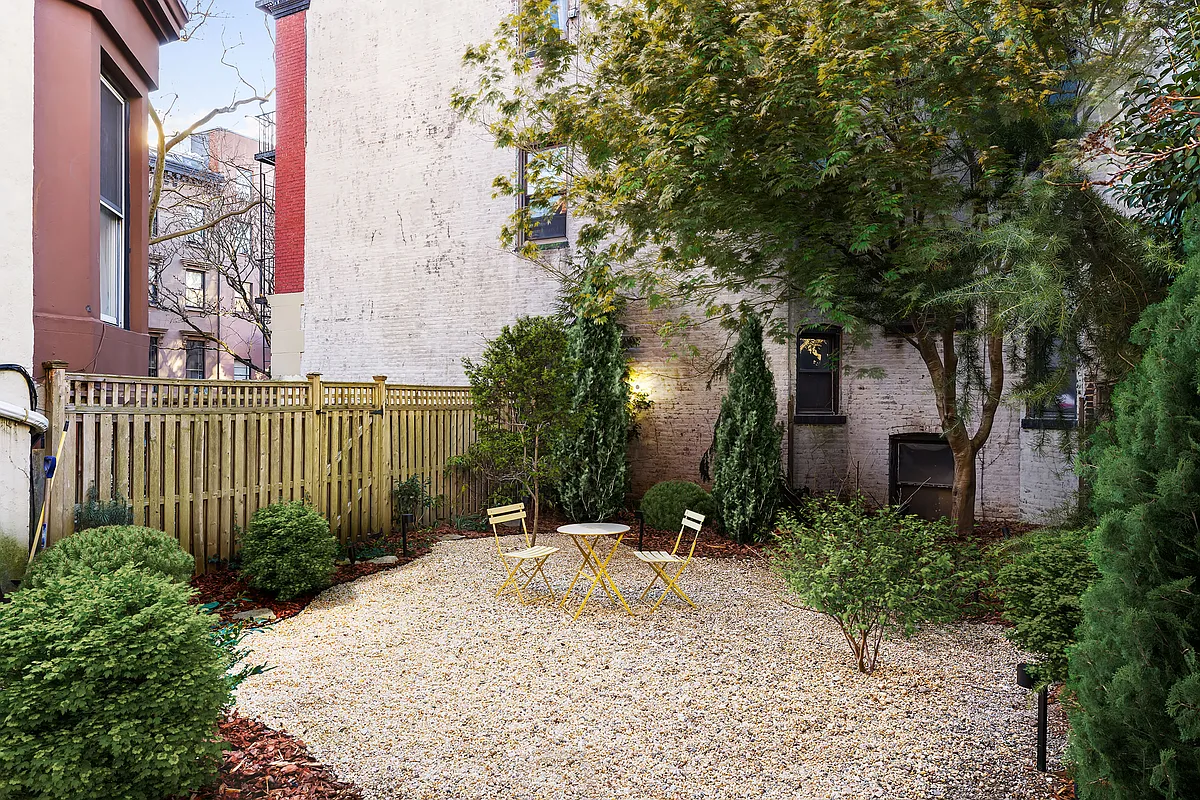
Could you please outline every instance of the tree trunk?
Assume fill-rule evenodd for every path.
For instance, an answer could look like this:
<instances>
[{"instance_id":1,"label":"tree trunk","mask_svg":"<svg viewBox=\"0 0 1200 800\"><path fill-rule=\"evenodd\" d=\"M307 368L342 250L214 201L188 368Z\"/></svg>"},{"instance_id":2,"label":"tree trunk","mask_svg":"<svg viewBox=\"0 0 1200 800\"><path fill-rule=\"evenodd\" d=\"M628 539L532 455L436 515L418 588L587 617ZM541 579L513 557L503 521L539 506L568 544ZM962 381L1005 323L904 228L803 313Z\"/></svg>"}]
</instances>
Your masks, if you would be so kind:
<instances>
[{"instance_id":1,"label":"tree trunk","mask_svg":"<svg viewBox=\"0 0 1200 800\"><path fill-rule=\"evenodd\" d=\"M963 538L973 532L975 514L976 482L975 451L968 441L966 451L961 454L952 447L955 471L953 485L952 513L958 535Z\"/></svg>"},{"instance_id":2,"label":"tree trunk","mask_svg":"<svg viewBox=\"0 0 1200 800\"><path fill-rule=\"evenodd\" d=\"M973 435L968 432L965 421L960 415L958 405L958 356L953 322L938 330L919 329L912 342L920 352L930 376L944 436L953 454L955 469L953 485L952 513L957 533L963 537L973 532L975 516L976 480L975 456L989 437L1002 394L1005 374L1003 360L1003 334L998 332L989 333L984 340L989 378L983 394L978 427Z\"/></svg>"}]
</instances>

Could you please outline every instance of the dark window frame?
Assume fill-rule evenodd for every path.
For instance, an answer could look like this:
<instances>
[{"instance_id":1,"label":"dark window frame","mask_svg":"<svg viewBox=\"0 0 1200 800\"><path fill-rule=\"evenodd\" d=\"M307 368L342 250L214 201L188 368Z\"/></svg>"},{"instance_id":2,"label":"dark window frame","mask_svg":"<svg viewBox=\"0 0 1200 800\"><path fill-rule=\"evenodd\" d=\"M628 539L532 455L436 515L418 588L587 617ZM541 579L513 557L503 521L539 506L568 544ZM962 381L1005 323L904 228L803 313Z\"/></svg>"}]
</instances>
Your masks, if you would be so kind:
<instances>
[{"instance_id":1,"label":"dark window frame","mask_svg":"<svg viewBox=\"0 0 1200 800\"><path fill-rule=\"evenodd\" d=\"M1080 394L1079 390L1078 369L1066 370L1067 381L1059 395L1068 394L1074 397L1073 409L1065 412L1061 399L1047 402L1026 402L1021 423L1022 430L1071 430L1078 426ZM1041 382L1060 369L1062 358L1062 344L1058 338L1035 332L1030 335L1027 345L1027 366L1026 375L1030 383Z\"/></svg>"},{"instance_id":2,"label":"dark window frame","mask_svg":"<svg viewBox=\"0 0 1200 800\"><path fill-rule=\"evenodd\" d=\"M150 333L149 338L148 369L148 377L158 377L160 369L159 366L159 351L161 343L161 335L157 333Z\"/></svg>"},{"instance_id":3,"label":"dark window frame","mask_svg":"<svg viewBox=\"0 0 1200 800\"><path fill-rule=\"evenodd\" d=\"M518 149L518 168L519 190L518 200L520 208L530 210L529 231L522 236L530 241L537 242L561 240L567 238L567 213L565 196L559 195L558 209L548 215L533 217L533 209L527 189L527 173L530 154L566 148L561 145L550 145L532 150Z\"/></svg>"},{"instance_id":4,"label":"dark window frame","mask_svg":"<svg viewBox=\"0 0 1200 800\"><path fill-rule=\"evenodd\" d=\"M111 215L119 224L120 262L116 267L118 284L116 291L114 314L107 313L104 301L106 278L103 261L105 249L102 237L99 248L101 290L98 316L103 323L127 329L129 325L130 253L129 239L130 219L130 96L121 88L122 82L106 68L101 71L97 85L100 99L100 140L98 144L101 177L98 205L101 222L106 214ZM120 153L109 163L110 150L105 148L105 95L110 95L118 101L120 110L119 131L109 144L120 144ZM116 179L116 185L108 188L119 190L120 198L106 190L106 174L114 170L117 174L108 176Z\"/></svg>"},{"instance_id":5,"label":"dark window frame","mask_svg":"<svg viewBox=\"0 0 1200 800\"><path fill-rule=\"evenodd\" d=\"M796 369L794 393L793 423L804 425L845 424L847 418L841 412L841 385L840 374L841 340L842 332L840 328L832 326L811 326L798 330L796 344ZM820 406L808 405L801 407L800 402L801 397L812 392L802 391L802 381L818 382L816 376L822 376L819 382L824 383L827 374L829 401ZM803 349L803 340L823 339L828 343L829 366L825 367L808 367L802 365L812 357ZM825 392L823 386L818 392Z\"/></svg>"},{"instance_id":6,"label":"dark window frame","mask_svg":"<svg viewBox=\"0 0 1200 800\"><path fill-rule=\"evenodd\" d=\"M185 348L185 377L190 380L203 380L208 378L207 359L208 348L206 340L195 338L186 340ZM200 353L201 364L198 370L193 366L192 360L196 353ZM193 372L199 372L199 375L194 375Z\"/></svg>"}]
</instances>

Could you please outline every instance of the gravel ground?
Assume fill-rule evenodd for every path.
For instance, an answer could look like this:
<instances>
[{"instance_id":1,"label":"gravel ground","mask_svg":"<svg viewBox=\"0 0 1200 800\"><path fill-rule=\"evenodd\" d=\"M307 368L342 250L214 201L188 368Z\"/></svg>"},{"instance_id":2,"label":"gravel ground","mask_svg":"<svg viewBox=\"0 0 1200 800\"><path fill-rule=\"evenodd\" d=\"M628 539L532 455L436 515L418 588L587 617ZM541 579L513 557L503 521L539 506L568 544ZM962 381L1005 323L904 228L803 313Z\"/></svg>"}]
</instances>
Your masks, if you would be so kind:
<instances>
[{"instance_id":1,"label":"gravel ground","mask_svg":"<svg viewBox=\"0 0 1200 800\"><path fill-rule=\"evenodd\" d=\"M491 597L502 578L492 539L443 542L415 563L330 589L299 615L249 637L256 658L276 667L241 686L239 710L299 736L344 779L360 784L368 798L843 798L1046 798L1046 782L1033 770L1035 709L1032 696L1014 685L1014 664L1022 658L995 626L971 624L930 628L908 641L885 641L876 674L857 674L835 623L791 604L780 583L759 560L697 559L681 583L701 608L696 611L669 597L656 614L631 619L598 590L578 622L548 603L521 606L511 597ZM632 601L648 580L650 572L623 546L609 568ZM578 564L578 554L564 537L542 536L538 542L561 546L546 571L563 586ZM1054 737L1051 769L1056 768L1062 739Z\"/></svg>"}]
</instances>

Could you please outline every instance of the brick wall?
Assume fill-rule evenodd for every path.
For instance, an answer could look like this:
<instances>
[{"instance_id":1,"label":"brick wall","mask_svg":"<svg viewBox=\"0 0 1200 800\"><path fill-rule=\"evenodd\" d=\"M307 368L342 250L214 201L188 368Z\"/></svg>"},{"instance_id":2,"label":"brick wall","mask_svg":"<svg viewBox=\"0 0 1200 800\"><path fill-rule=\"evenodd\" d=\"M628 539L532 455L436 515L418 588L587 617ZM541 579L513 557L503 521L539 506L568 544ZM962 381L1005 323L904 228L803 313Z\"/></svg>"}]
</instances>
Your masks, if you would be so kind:
<instances>
[{"instance_id":1,"label":"brick wall","mask_svg":"<svg viewBox=\"0 0 1200 800\"><path fill-rule=\"evenodd\" d=\"M554 311L558 283L549 274L499 248L498 231L512 209L512 199L492 197L492 179L515 168L515 152L494 149L488 131L460 120L448 106L452 90L467 80L460 63L466 45L487 40L511 0L485 0L469 13L435 1L378 4L364 0L314 4L307 14L308 98L303 372L320 371L328 378L362 380L384 373L394 382L463 384L462 357L478 357L486 340L520 315ZM869 344L846 351L842 395L846 425L796 426L790 431L793 483L819 490L858 486L883 503L888 497L890 435L939 430L926 371L914 349L902 340L877 335ZM723 329L703 327L689 338L703 355L693 360L684 347L665 348L654 331L658 317L634 302L626 324L641 343L632 355L636 381L655 402L630 450L635 495L663 479L699 480L698 463L711 441L724 383L708 385L710 359L729 344ZM1022 501L1022 469L1042 470L1041 460L1055 455L1023 453L1018 409L1006 406L999 414L991 442L980 457L980 507L983 517L1012 518L1031 503ZM781 423L785 421L795 368L792 344L769 344ZM1050 482L1040 478L1037 490L1046 506L1062 502ZM854 372L868 366L884 370L883 378L859 378Z\"/></svg>"},{"instance_id":2,"label":"brick wall","mask_svg":"<svg viewBox=\"0 0 1200 800\"><path fill-rule=\"evenodd\" d=\"M307 57L306 10L278 19L276 26L276 158L275 187L275 292L282 294L303 291L305 279L306 114L307 106L306 71Z\"/></svg>"}]
</instances>

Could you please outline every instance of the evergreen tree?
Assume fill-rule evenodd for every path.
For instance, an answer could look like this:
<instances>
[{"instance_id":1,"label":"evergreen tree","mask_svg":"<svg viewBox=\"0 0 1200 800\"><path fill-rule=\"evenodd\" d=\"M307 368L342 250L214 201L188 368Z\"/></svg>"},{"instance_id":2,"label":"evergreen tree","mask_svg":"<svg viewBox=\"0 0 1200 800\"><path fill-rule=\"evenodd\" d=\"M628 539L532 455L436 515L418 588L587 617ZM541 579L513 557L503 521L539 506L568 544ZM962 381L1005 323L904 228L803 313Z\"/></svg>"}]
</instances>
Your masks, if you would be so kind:
<instances>
[{"instance_id":1,"label":"evergreen tree","mask_svg":"<svg viewBox=\"0 0 1200 800\"><path fill-rule=\"evenodd\" d=\"M771 523L777 499L781 452L781 433L776 424L777 409L773 376L766 362L761 321L755 316L749 316L744 323L734 350L727 394L723 398L715 436L713 494L721 521L727 533L741 542L761 537Z\"/></svg>"},{"instance_id":2,"label":"evergreen tree","mask_svg":"<svg viewBox=\"0 0 1200 800\"><path fill-rule=\"evenodd\" d=\"M627 451L630 395L626 380L627 363L622 346L622 333L616 321L617 296L610 272L604 266L593 266L587 273L572 303L576 321L568 329L568 361L575 371L570 409L571 429L562 439L559 461L562 467L562 477L558 485L559 499L565 513L573 521L600 520L610 517L622 506L627 482Z\"/></svg>"},{"instance_id":3,"label":"evergreen tree","mask_svg":"<svg viewBox=\"0 0 1200 800\"><path fill-rule=\"evenodd\" d=\"M1147 310L1135 336L1146 349L1142 361L1116 392L1114 420L1102 433L1092 502L1102 518L1088 545L1102 577L1083 598L1083 622L1069 660L1069 684L1078 702L1072 714L1072 754L1079 794L1084 800L1134 800L1195 798L1200 788L1200 674L1196 652L1200 644L1200 599L1196 585L1200 570L1200 288L1200 239L1192 240L1190 259L1163 302Z\"/></svg>"}]
</instances>

